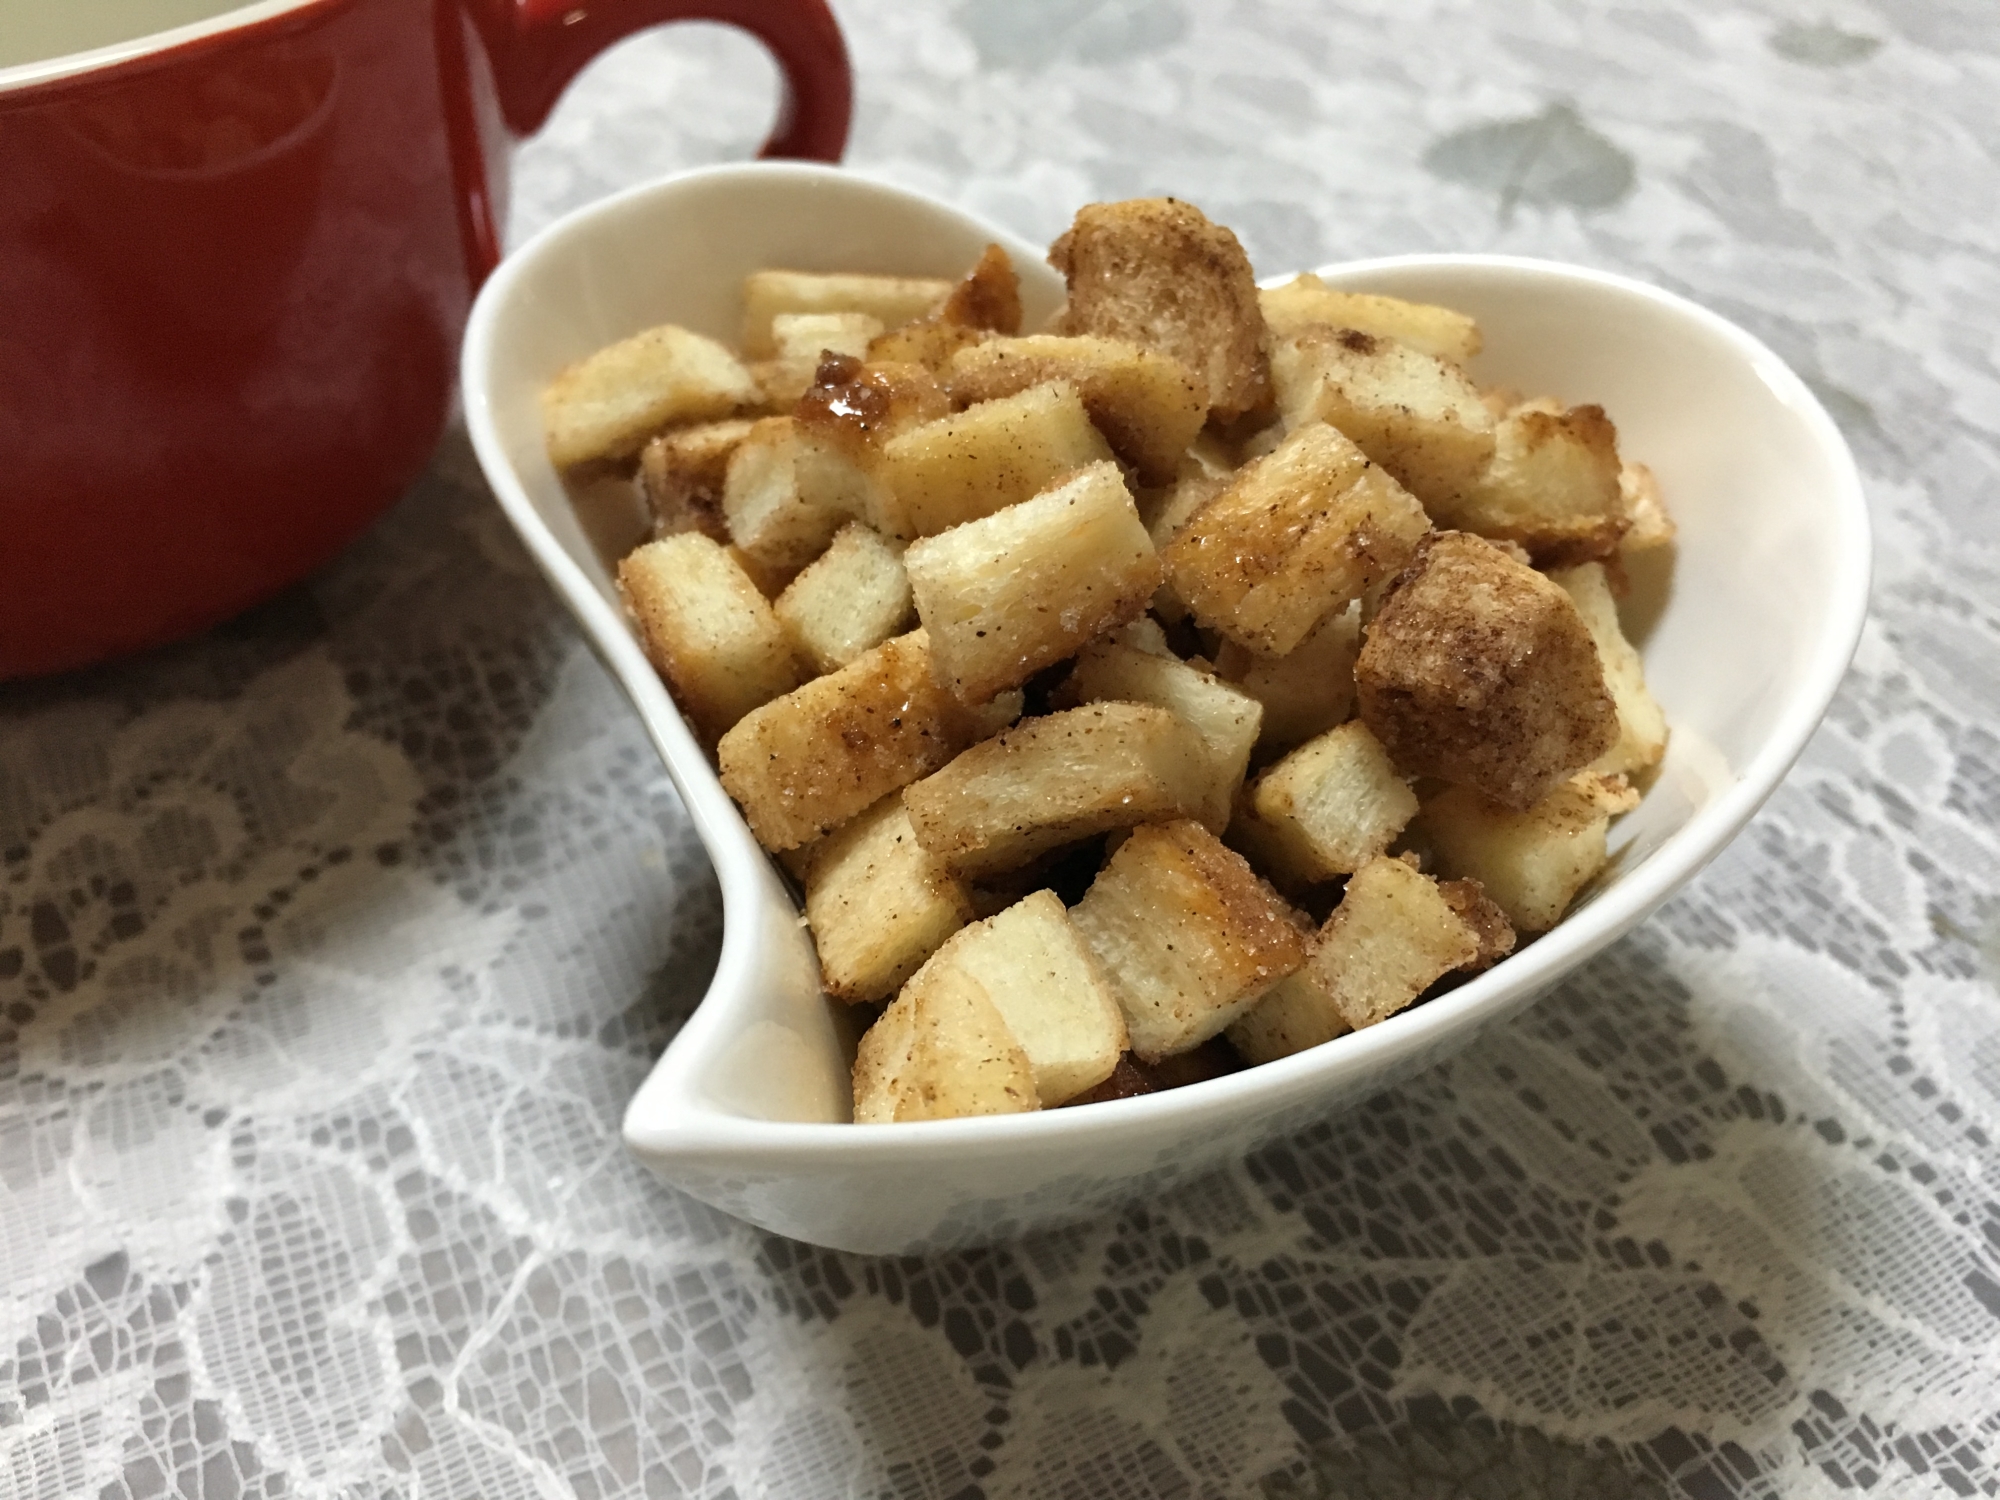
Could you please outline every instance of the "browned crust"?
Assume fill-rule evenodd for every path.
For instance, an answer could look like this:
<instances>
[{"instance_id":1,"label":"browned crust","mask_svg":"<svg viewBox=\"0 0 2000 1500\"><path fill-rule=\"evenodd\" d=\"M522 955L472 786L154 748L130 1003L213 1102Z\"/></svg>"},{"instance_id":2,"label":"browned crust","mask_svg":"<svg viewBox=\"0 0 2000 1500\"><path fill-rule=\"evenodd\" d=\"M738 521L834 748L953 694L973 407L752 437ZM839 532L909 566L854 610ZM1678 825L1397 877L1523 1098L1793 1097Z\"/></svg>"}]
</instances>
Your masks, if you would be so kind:
<instances>
[{"instance_id":1,"label":"browned crust","mask_svg":"<svg viewBox=\"0 0 2000 1500\"><path fill-rule=\"evenodd\" d=\"M1049 262L1067 278L1068 302L1060 331L1127 339L1178 359L1206 383L1210 415L1227 423L1272 401L1263 317L1249 260L1234 234L1178 199L1158 198L1086 205L1049 251Z\"/></svg>"},{"instance_id":2,"label":"browned crust","mask_svg":"<svg viewBox=\"0 0 2000 1500\"><path fill-rule=\"evenodd\" d=\"M1013 335L1020 331L1022 314L1018 277L1005 250L997 244L989 244L969 273L956 285L937 315L944 323Z\"/></svg>"}]
</instances>

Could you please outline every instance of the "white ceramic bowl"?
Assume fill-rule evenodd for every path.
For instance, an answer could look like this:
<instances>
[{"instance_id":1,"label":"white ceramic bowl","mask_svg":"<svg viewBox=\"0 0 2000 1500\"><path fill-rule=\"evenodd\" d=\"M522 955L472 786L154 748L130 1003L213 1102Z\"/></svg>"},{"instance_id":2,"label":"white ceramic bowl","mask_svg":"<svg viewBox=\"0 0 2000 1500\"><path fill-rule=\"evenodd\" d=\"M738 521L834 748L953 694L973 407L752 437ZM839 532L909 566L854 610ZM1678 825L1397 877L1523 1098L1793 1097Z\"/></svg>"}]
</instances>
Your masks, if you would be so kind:
<instances>
[{"instance_id":1,"label":"white ceramic bowl","mask_svg":"<svg viewBox=\"0 0 2000 1500\"><path fill-rule=\"evenodd\" d=\"M757 1225L809 1242L867 1252L908 1252L1001 1239L1089 1214L1225 1162L1446 1057L1632 927L1716 854L1779 783L1821 718L1855 647L1866 606L1870 537L1857 473L1838 431L1799 379L1764 345L1712 313L1645 284L1574 267L1489 256L1405 257L1320 268L1329 283L1450 305L1476 316L1486 337L1474 377L1607 408L1626 452L1654 467L1681 530L1670 579L1645 606L1656 615L1642 644L1649 681L1673 725L1672 750L1642 806L1615 826L1613 871L1556 930L1465 986L1376 1026L1291 1058L1181 1090L1070 1110L902 1125L848 1124L847 1036L820 986L799 913L630 633L612 587L544 453L536 393L563 364L644 327L669 320L733 340L741 275L762 266L956 276L992 240L1015 257L1032 327L1062 295L1038 248L925 197L833 168L764 164L698 171L637 188L567 216L510 256L483 288L466 332L462 377L470 434L498 500L536 560L634 702L717 867L725 908L723 951L709 992L632 1101L623 1128L630 1150L667 1181Z\"/></svg>"}]
</instances>

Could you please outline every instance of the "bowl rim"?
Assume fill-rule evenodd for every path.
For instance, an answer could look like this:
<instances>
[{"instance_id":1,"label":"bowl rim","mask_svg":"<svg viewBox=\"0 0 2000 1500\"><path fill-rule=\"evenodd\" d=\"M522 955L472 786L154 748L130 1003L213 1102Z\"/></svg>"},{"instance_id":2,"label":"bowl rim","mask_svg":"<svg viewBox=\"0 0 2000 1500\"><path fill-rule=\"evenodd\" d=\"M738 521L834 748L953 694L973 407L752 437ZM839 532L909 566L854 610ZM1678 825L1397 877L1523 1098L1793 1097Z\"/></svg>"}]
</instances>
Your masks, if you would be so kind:
<instances>
[{"instance_id":1,"label":"bowl rim","mask_svg":"<svg viewBox=\"0 0 2000 1500\"><path fill-rule=\"evenodd\" d=\"M514 290L543 259L640 201L694 184L739 176L860 185L954 216L1010 248L1040 254L1018 236L926 193L848 168L792 163L748 163L700 168L644 182L564 214L510 253L481 289L468 320L460 368L466 420L478 458L501 508L644 722L715 866L724 906L724 935L714 979L633 1099L623 1126L628 1146L653 1158L783 1161L795 1167L837 1157L844 1167L1025 1149L1056 1140L1086 1149L1094 1138L1161 1131L1182 1115L1250 1116L1331 1088L1335 1075L1368 1071L1434 1036L1472 1028L1532 995L1630 930L1721 852L1783 780L1824 717L1859 643L1867 612L1872 564L1871 526L1858 468L1838 427L1802 379L1766 344L1728 319L1673 291L1618 273L1539 258L1483 253L1394 255L1323 264L1314 271L1347 279L1406 269L1488 270L1545 282L1582 283L1652 303L1722 339L1804 424L1832 469L1825 519L1836 563L1825 587L1826 620L1763 743L1729 783L1601 894L1532 944L1448 993L1337 1041L1184 1088L1070 1109L904 1123L891 1128L753 1118L667 1095L656 1086L681 1057L701 1052L728 1019L715 999L749 963L759 927L752 904L766 902L774 872L629 630L540 518L505 453L486 380ZM693 786L676 756L691 754L701 773Z\"/></svg>"}]
</instances>

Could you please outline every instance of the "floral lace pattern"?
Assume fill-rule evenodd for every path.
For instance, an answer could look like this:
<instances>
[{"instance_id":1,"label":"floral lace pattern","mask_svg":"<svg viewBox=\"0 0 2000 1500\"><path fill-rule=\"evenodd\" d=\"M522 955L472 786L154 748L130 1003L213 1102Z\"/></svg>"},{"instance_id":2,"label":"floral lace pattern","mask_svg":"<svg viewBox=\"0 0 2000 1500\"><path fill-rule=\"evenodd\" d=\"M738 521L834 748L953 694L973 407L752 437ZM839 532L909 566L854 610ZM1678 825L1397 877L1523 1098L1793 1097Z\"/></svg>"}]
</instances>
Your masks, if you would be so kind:
<instances>
[{"instance_id":1,"label":"floral lace pattern","mask_svg":"<svg viewBox=\"0 0 2000 1500\"><path fill-rule=\"evenodd\" d=\"M1267 270L1392 251L1477 247L1581 260L1661 281L1745 323L1809 378L1856 446L1879 530L1874 620L1831 718L1782 792L1725 856L1653 921L1461 1057L1232 1170L1098 1222L987 1252L874 1262L764 1237L650 1181L618 1145L621 1105L704 988L721 930L714 879L636 722L513 544L456 435L399 509L321 577L196 644L0 696L0 1493L13 1496L1059 1497L1771 1496L2000 1493L2000 346L2000 165L1990 148L2000 21L1974 0L1749 1L1732 7L1153 1L915 6L840 5L858 67L854 165L946 196L1044 239L1087 199L1172 190L1236 227ZM769 110L770 66L737 34L685 27L643 38L595 66L519 164L515 233L630 180L753 150Z\"/></svg>"}]
</instances>

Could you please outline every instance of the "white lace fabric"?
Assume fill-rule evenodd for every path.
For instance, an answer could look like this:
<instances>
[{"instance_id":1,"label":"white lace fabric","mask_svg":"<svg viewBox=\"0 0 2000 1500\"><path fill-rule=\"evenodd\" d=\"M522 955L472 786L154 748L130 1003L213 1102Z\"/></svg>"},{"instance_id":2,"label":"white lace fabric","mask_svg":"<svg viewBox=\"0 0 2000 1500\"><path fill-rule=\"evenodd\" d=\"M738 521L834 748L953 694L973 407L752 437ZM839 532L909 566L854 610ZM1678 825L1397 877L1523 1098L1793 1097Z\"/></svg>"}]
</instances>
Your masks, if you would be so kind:
<instances>
[{"instance_id":1,"label":"white lace fabric","mask_svg":"<svg viewBox=\"0 0 2000 1500\"><path fill-rule=\"evenodd\" d=\"M319 578L202 641L66 680L0 689L0 1496L695 1497L1773 1496L2000 1493L2000 302L2000 160L1992 148L2000 15L1976 0L1724 5L1157 3L908 5L840 5L859 71L853 163L1050 238L1084 200L1170 190L1238 229L1263 270L1397 251L1487 248L1602 264L1685 291L1764 336L1814 384L1857 449L1879 534L1873 622L1832 715L1786 786L1731 850L1650 923L1455 1061L1211 1180L1086 1226L987 1252L875 1262L765 1237L649 1180L618 1145L621 1106L706 985L721 927L713 876L634 718L512 542L456 433L400 508ZM642 39L593 69L519 164L516 235L619 184L753 149L769 105L769 66L737 35L687 27Z\"/></svg>"}]
</instances>

